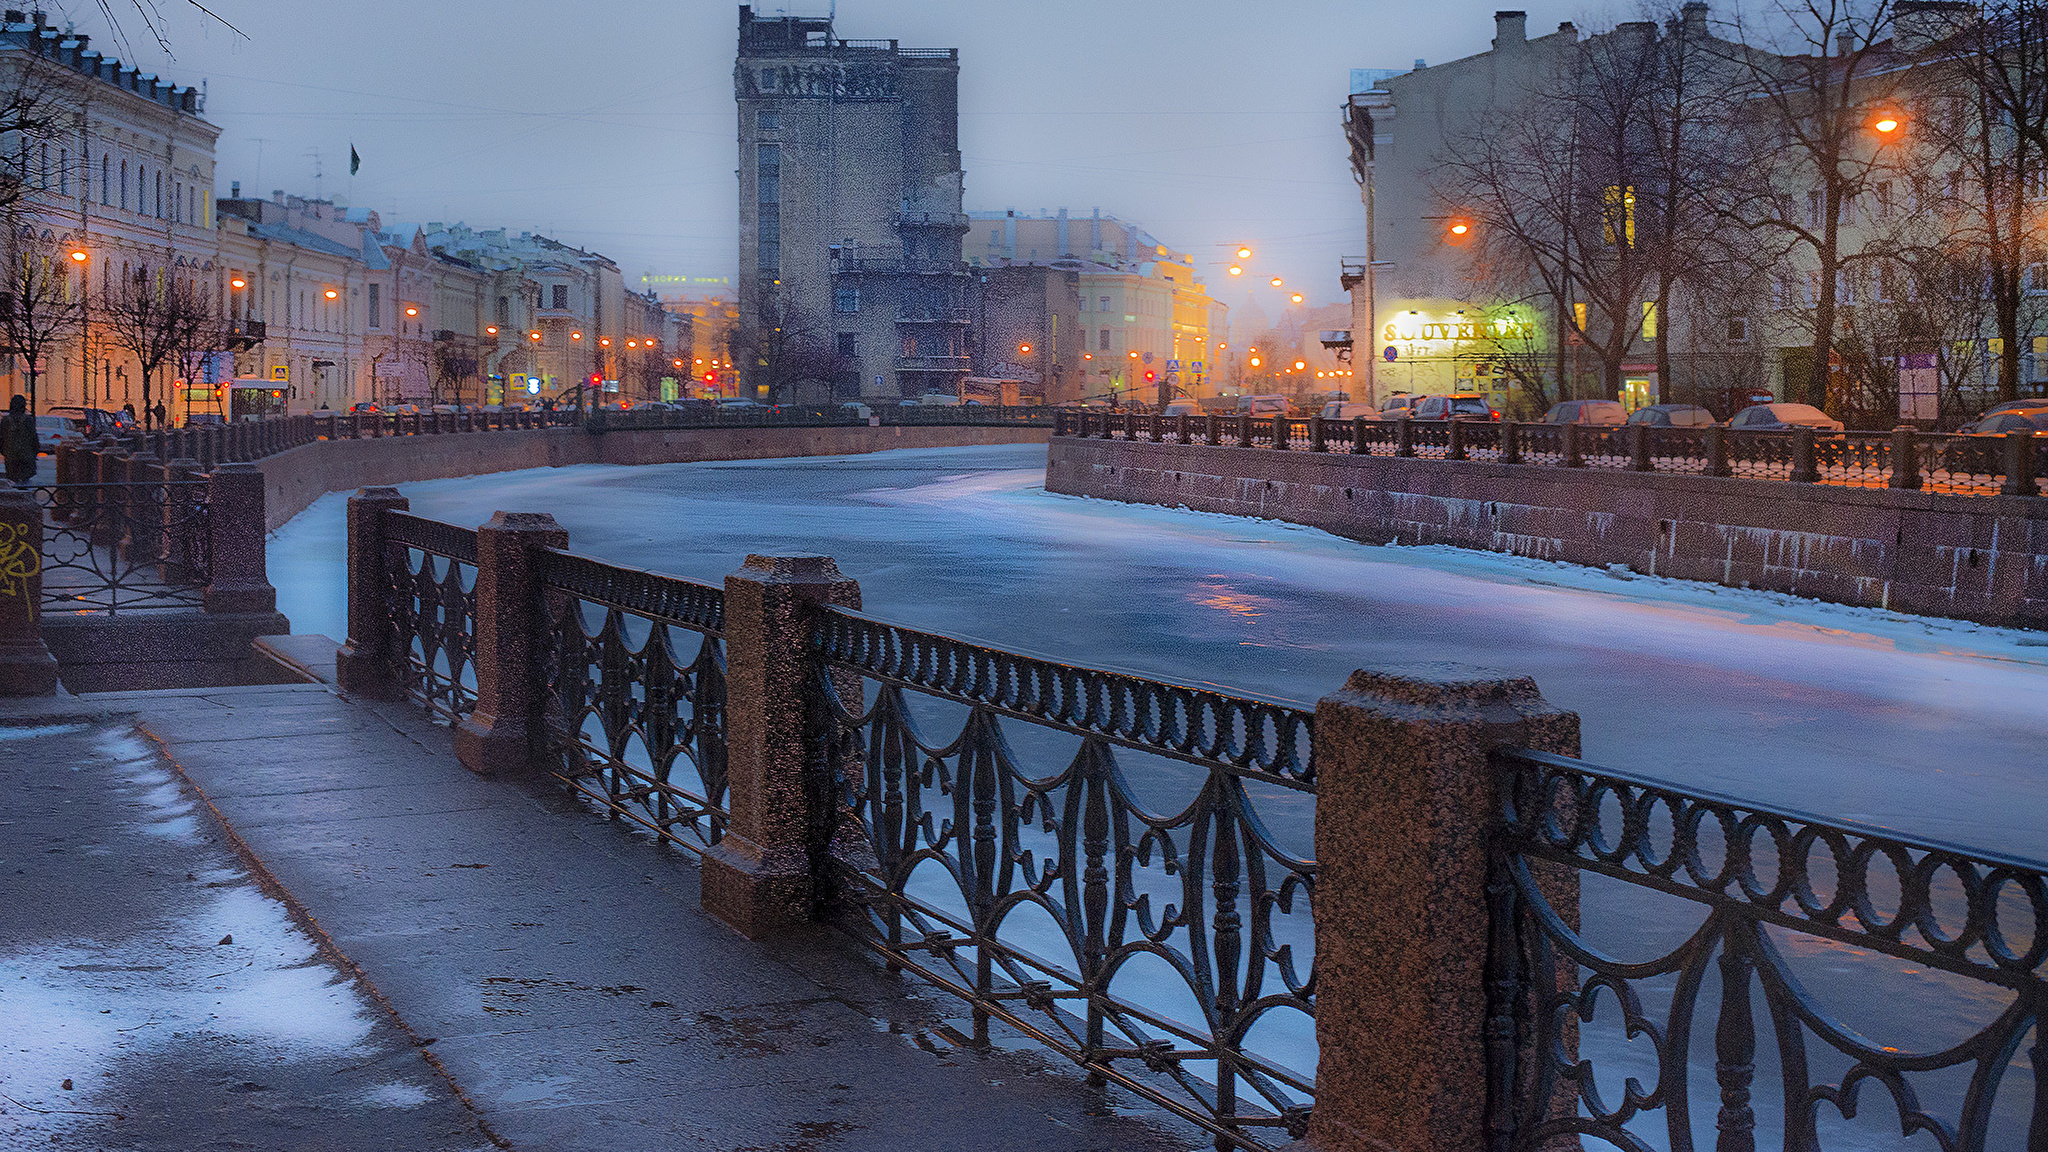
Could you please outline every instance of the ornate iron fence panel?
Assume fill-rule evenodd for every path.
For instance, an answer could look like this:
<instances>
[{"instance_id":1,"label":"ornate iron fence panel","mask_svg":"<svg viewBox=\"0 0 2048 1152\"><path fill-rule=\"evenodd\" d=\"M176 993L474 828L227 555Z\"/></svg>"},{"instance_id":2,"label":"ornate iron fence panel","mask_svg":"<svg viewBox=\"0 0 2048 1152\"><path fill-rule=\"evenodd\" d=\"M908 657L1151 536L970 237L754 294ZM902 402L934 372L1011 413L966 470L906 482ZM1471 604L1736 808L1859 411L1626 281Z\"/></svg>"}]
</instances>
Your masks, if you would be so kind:
<instances>
[{"instance_id":1,"label":"ornate iron fence panel","mask_svg":"<svg viewBox=\"0 0 2048 1152\"><path fill-rule=\"evenodd\" d=\"M2005 447L2002 436L1963 435L1917 436L1915 446L1921 457L1921 476L1924 487L1938 492L1983 495L1997 493L2001 488L2005 475Z\"/></svg>"},{"instance_id":2,"label":"ornate iron fence panel","mask_svg":"<svg viewBox=\"0 0 2048 1152\"><path fill-rule=\"evenodd\" d=\"M1890 435L1850 432L1832 435L1824 433L1816 437L1815 460L1822 482L1853 487L1886 487L1891 475L1891 440Z\"/></svg>"},{"instance_id":3,"label":"ornate iron fence panel","mask_svg":"<svg viewBox=\"0 0 2048 1152\"><path fill-rule=\"evenodd\" d=\"M2048 971L2048 882L2041 865L1860 828L1662 784L1557 756L1521 751L1500 756L1503 829L1494 847L1489 995L1489 1122L1495 1150L1578 1147L1587 1136L1621 1149L1837 1149L1891 1146L1903 1136L1946 1152L2048 1148Z\"/></svg>"},{"instance_id":4,"label":"ornate iron fence panel","mask_svg":"<svg viewBox=\"0 0 2048 1152\"><path fill-rule=\"evenodd\" d=\"M1738 477L1785 480L1790 478L1793 464L1793 449L1792 434L1788 432L1731 430L1726 436L1726 448L1731 474Z\"/></svg>"},{"instance_id":5,"label":"ornate iron fence panel","mask_svg":"<svg viewBox=\"0 0 2048 1152\"><path fill-rule=\"evenodd\" d=\"M1444 459L1449 455L1450 435L1450 421L1416 420L1412 422L1411 441L1415 457L1434 459Z\"/></svg>"},{"instance_id":6,"label":"ornate iron fence panel","mask_svg":"<svg viewBox=\"0 0 2048 1152\"><path fill-rule=\"evenodd\" d=\"M1562 425L1539 423L1519 423L1516 432L1518 450L1524 464L1537 464L1562 465L1564 461L1564 434Z\"/></svg>"},{"instance_id":7,"label":"ornate iron fence panel","mask_svg":"<svg viewBox=\"0 0 2048 1152\"><path fill-rule=\"evenodd\" d=\"M1369 420L1363 425L1365 436L1363 449L1354 443L1353 453L1385 456L1394 456L1397 450L1398 421L1389 419Z\"/></svg>"},{"instance_id":8,"label":"ornate iron fence panel","mask_svg":"<svg viewBox=\"0 0 2048 1152\"><path fill-rule=\"evenodd\" d=\"M604 563L556 550L546 550L536 565L549 641L543 655L549 737L557 759L557 773L570 788L604 808L612 817L637 823L667 842L701 853L721 839L729 817L724 716L726 687L723 591L712 586Z\"/></svg>"},{"instance_id":9,"label":"ornate iron fence panel","mask_svg":"<svg viewBox=\"0 0 2048 1152\"><path fill-rule=\"evenodd\" d=\"M385 513L387 599L390 643L405 692L452 723L468 713L475 704L475 583L477 548L475 532L401 512Z\"/></svg>"},{"instance_id":10,"label":"ornate iron fence panel","mask_svg":"<svg viewBox=\"0 0 2048 1152\"><path fill-rule=\"evenodd\" d=\"M1308 756L1312 715L1293 707L1055 663L899 628L837 609L826 613L815 636L818 754L843 791L836 886L863 939L889 959L971 1002L983 1037L989 1016L1004 1020L1086 1068L1210 1129L1222 1143L1261 1149L1303 1131L1313 1098L1314 975L1309 900L1317 869L1309 839L1316 777Z\"/></svg>"},{"instance_id":11,"label":"ornate iron fence panel","mask_svg":"<svg viewBox=\"0 0 2048 1152\"><path fill-rule=\"evenodd\" d=\"M187 608L200 606L211 572L211 540L207 482L200 479L159 482L53 485L30 488L44 515L41 606L45 612L112 614L154 608Z\"/></svg>"},{"instance_id":12,"label":"ornate iron fence panel","mask_svg":"<svg viewBox=\"0 0 2048 1152\"><path fill-rule=\"evenodd\" d=\"M1653 427L1648 430L1651 458L1655 471L1698 474L1706 474L1709 468L1704 433L1701 428L1675 428Z\"/></svg>"},{"instance_id":13,"label":"ornate iron fence panel","mask_svg":"<svg viewBox=\"0 0 2048 1152\"><path fill-rule=\"evenodd\" d=\"M1632 452L1629 440L1630 430L1626 425L1585 425L1578 426L1576 433L1581 460L1584 467L1603 469L1626 469L1632 466Z\"/></svg>"}]
</instances>

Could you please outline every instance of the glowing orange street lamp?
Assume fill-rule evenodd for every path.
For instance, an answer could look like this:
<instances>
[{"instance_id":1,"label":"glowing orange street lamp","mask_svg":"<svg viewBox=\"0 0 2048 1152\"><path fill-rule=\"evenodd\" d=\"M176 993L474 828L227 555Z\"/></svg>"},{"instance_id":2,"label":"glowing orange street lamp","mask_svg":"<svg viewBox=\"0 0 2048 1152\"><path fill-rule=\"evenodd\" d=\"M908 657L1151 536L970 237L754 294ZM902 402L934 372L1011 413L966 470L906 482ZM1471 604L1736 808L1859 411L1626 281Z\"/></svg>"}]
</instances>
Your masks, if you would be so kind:
<instances>
[{"instance_id":1,"label":"glowing orange street lamp","mask_svg":"<svg viewBox=\"0 0 2048 1152\"><path fill-rule=\"evenodd\" d=\"M496 325L486 327L486 334L492 336L498 335L499 330Z\"/></svg>"},{"instance_id":2,"label":"glowing orange street lamp","mask_svg":"<svg viewBox=\"0 0 2048 1152\"><path fill-rule=\"evenodd\" d=\"M88 259L88 253L81 249L77 249L70 252L70 259L79 263L85 263Z\"/></svg>"},{"instance_id":3,"label":"glowing orange street lamp","mask_svg":"<svg viewBox=\"0 0 2048 1152\"><path fill-rule=\"evenodd\" d=\"M1897 138L1903 127L1903 119L1898 113L1882 111L1875 115L1870 124L1870 128L1876 135L1880 143L1888 142Z\"/></svg>"},{"instance_id":4,"label":"glowing orange street lamp","mask_svg":"<svg viewBox=\"0 0 2048 1152\"><path fill-rule=\"evenodd\" d=\"M1023 343L1019 345L1019 353L1026 355L1030 354L1032 350L1032 345L1028 343Z\"/></svg>"},{"instance_id":5,"label":"glowing orange street lamp","mask_svg":"<svg viewBox=\"0 0 2048 1152\"><path fill-rule=\"evenodd\" d=\"M337 299L339 294L337 290L330 288L325 290L324 295L326 299L331 300Z\"/></svg>"},{"instance_id":6,"label":"glowing orange street lamp","mask_svg":"<svg viewBox=\"0 0 2048 1152\"><path fill-rule=\"evenodd\" d=\"M1228 274L1234 277L1243 275L1244 269L1238 265L1234 264L1228 267Z\"/></svg>"},{"instance_id":7,"label":"glowing orange street lamp","mask_svg":"<svg viewBox=\"0 0 2048 1152\"><path fill-rule=\"evenodd\" d=\"M1251 357L1249 362L1252 367L1259 367L1262 363L1262 359L1257 356Z\"/></svg>"},{"instance_id":8,"label":"glowing orange street lamp","mask_svg":"<svg viewBox=\"0 0 2048 1152\"><path fill-rule=\"evenodd\" d=\"M571 333L572 340L580 341L583 335L579 330Z\"/></svg>"},{"instance_id":9,"label":"glowing orange street lamp","mask_svg":"<svg viewBox=\"0 0 2048 1152\"><path fill-rule=\"evenodd\" d=\"M405 314L409 317L418 317L419 311L417 306L410 305L405 308Z\"/></svg>"},{"instance_id":10,"label":"glowing orange street lamp","mask_svg":"<svg viewBox=\"0 0 2048 1152\"><path fill-rule=\"evenodd\" d=\"M1270 282L1273 287L1278 288L1282 286L1284 282L1282 278L1278 277L1274 277Z\"/></svg>"},{"instance_id":11,"label":"glowing orange street lamp","mask_svg":"<svg viewBox=\"0 0 2048 1152\"><path fill-rule=\"evenodd\" d=\"M231 289L239 291L246 288L246 280L240 277L236 277L230 280ZM73 257L76 258L76 253Z\"/></svg>"},{"instance_id":12,"label":"glowing orange street lamp","mask_svg":"<svg viewBox=\"0 0 2048 1152\"><path fill-rule=\"evenodd\" d=\"M1252 257L1253 251L1249 246L1240 246L1237 250L1237 256L1241 259L1248 259Z\"/></svg>"},{"instance_id":13,"label":"glowing orange street lamp","mask_svg":"<svg viewBox=\"0 0 2048 1152\"><path fill-rule=\"evenodd\" d=\"M600 338L599 344L604 347L608 347L612 344L610 338Z\"/></svg>"},{"instance_id":14,"label":"glowing orange street lamp","mask_svg":"<svg viewBox=\"0 0 2048 1152\"><path fill-rule=\"evenodd\" d=\"M538 342L542 340L542 333L537 330L530 332L530 339L535 342Z\"/></svg>"},{"instance_id":15,"label":"glowing orange street lamp","mask_svg":"<svg viewBox=\"0 0 2048 1152\"><path fill-rule=\"evenodd\" d=\"M1303 294L1299 293L1294 293L1291 297L1291 302L1297 304L1303 303L1305 298Z\"/></svg>"}]
</instances>

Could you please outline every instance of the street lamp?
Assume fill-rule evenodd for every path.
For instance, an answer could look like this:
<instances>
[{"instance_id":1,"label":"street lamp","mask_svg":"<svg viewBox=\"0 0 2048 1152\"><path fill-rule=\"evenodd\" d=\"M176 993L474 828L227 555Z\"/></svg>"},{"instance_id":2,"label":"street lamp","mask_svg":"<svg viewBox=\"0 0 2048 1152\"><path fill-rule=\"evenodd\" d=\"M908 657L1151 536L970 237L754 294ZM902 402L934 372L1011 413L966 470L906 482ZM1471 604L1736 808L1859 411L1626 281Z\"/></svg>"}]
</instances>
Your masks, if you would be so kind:
<instances>
[{"instance_id":1,"label":"street lamp","mask_svg":"<svg viewBox=\"0 0 2048 1152\"><path fill-rule=\"evenodd\" d=\"M1271 286L1278 288L1282 287L1285 281L1280 277L1275 276L1270 282Z\"/></svg>"},{"instance_id":2,"label":"street lamp","mask_svg":"<svg viewBox=\"0 0 2048 1152\"><path fill-rule=\"evenodd\" d=\"M70 252L70 259L81 264L88 260L88 255L84 250L80 249Z\"/></svg>"},{"instance_id":3,"label":"street lamp","mask_svg":"<svg viewBox=\"0 0 2048 1152\"><path fill-rule=\"evenodd\" d=\"M1240 246L1237 250L1237 256L1241 259L1248 259L1252 257L1254 251L1248 246Z\"/></svg>"},{"instance_id":4,"label":"street lamp","mask_svg":"<svg viewBox=\"0 0 2048 1152\"><path fill-rule=\"evenodd\" d=\"M1234 277L1243 276L1244 270L1241 265L1233 264L1228 267L1228 274Z\"/></svg>"}]
</instances>

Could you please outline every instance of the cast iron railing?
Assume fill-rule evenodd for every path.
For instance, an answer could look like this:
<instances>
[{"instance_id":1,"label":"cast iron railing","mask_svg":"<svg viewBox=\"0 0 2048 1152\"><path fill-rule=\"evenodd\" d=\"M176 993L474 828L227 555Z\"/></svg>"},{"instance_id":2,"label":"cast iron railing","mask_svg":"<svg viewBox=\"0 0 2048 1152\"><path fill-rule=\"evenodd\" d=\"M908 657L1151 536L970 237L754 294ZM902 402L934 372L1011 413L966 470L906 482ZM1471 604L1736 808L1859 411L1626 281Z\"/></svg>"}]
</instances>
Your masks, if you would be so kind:
<instances>
[{"instance_id":1,"label":"cast iron railing","mask_svg":"<svg viewBox=\"0 0 2048 1152\"><path fill-rule=\"evenodd\" d=\"M2039 865L1769 808L1537 752L1510 752L1497 758L1503 807L1489 890L1494 940L1489 961L1489 1126L1495 1152L1579 1146L1583 1136L1620 1149L1875 1148L1849 1124L1866 1112L1895 1137L1925 1134L1925 1146L1947 1150L2048 1149L2048 971L2048 881ZM1588 920L1626 921L1620 947L1583 930ZM1657 916L1616 916L1616 901L1656 900ZM1858 1020L1846 1019L1844 988L1856 990ZM1912 1003L1887 1020L1886 1002L1897 996ZM1927 1013L1930 997L1950 1011Z\"/></svg>"},{"instance_id":2,"label":"cast iron railing","mask_svg":"<svg viewBox=\"0 0 2048 1152\"><path fill-rule=\"evenodd\" d=\"M208 484L202 479L132 483L50 485L30 488L43 513L41 606L45 612L90 612L115 614L153 608L187 608L199 605L211 572Z\"/></svg>"},{"instance_id":3,"label":"cast iron railing","mask_svg":"<svg viewBox=\"0 0 2048 1152\"><path fill-rule=\"evenodd\" d=\"M701 853L720 840L728 819L724 718L725 670L723 591L716 587L612 565L553 549L540 552L537 569L543 603L536 607L547 628L543 662L550 746L561 780L611 814L651 830L667 842Z\"/></svg>"},{"instance_id":4,"label":"cast iron railing","mask_svg":"<svg viewBox=\"0 0 2048 1152\"><path fill-rule=\"evenodd\" d=\"M885 426L1009 426L1052 427L1054 409L1045 407L973 405L874 406L866 411L842 406L767 406L700 409L645 409L594 412L587 424L593 431L743 427L818 427L867 425L871 416Z\"/></svg>"},{"instance_id":5,"label":"cast iron railing","mask_svg":"<svg viewBox=\"0 0 2048 1152\"><path fill-rule=\"evenodd\" d=\"M1060 409L1055 414L1055 435L1116 440L1189 443L1235 448L1274 448L1380 456L1737 477L1857 487L1892 487L1961 495L2041 495L2040 479L2048 470L2048 436L1932 434L1906 430L1884 433L1571 425L1482 421L1357 420L1229 415L1186 416Z\"/></svg>"},{"instance_id":6,"label":"cast iron railing","mask_svg":"<svg viewBox=\"0 0 2048 1152\"><path fill-rule=\"evenodd\" d=\"M475 532L394 510L385 514L386 566L386 599L390 629L390 651L398 654L403 690L445 718L455 720L469 712L475 703L475 586L477 548Z\"/></svg>"},{"instance_id":7,"label":"cast iron railing","mask_svg":"<svg viewBox=\"0 0 2048 1152\"><path fill-rule=\"evenodd\" d=\"M825 769L844 791L838 811L864 850L838 864L839 893L857 912L856 931L894 967L908 968L971 1003L981 1040L990 1017L1001 1019L1083 1066L1218 1134L1220 1144L1259 1148L1302 1133L1314 1096L1314 974L1309 901L1317 868L1311 845L1275 835L1274 809L1293 808L1283 825L1306 830L1314 802L1310 713L1293 707L1037 659L890 625L852 611L825 610L813 641L818 666L812 700Z\"/></svg>"}]
</instances>

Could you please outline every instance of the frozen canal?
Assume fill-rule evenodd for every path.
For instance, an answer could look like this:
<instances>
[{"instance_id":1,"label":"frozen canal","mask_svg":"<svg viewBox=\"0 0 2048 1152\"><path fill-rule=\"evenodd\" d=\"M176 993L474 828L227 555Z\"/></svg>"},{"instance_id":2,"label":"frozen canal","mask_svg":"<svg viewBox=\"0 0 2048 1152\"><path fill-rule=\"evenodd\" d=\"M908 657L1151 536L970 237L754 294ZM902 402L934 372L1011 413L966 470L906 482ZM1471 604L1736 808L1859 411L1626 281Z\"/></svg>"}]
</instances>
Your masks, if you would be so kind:
<instances>
[{"instance_id":1,"label":"frozen canal","mask_svg":"<svg viewBox=\"0 0 2048 1152\"><path fill-rule=\"evenodd\" d=\"M2048 855L2047 636L1447 549L1370 547L1278 523L1050 495L1042 489L1044 449L1022 446L890 453L866 457L537 471L407 486L416 513L474 526L497 510L550 511L568 530L578 552L716 583L750 552L825 552L862 583L867 610L892 621L1066 660L1313 703L1356 668L1448 660L1534 676L1550 701L1582 714L1586 758L1698 787L2032 858ZM1984 986L1961 986L1809 938L1787 942L1809 986L1858 1027L1913 1044L1933 1021L1968 1030L1997 1015L2004 997ZM343 496L331 495L295 520L271 544L271 575L296 631L345 634ZM1594 877L1584 887L1583 928L1602 946L1674 948L1700 921L1698 907ZM1581 1030L1581 1053L1595 1060L1611 1100L1624 1074L1655 1083L1655 1068L1604 1019ZM1892 1148L1882 1116L1822 1125L1828 1148ZM1695 1125L1712 1124L1712 1047L1694 1044ZM1284 839L1306 849L1308 809L1287 799L1262 813ZM2008 1134L2032 1088L2022 1059L2003 1093L1995 1130ZM1298 1068L1313 1067L1313 1038L1294 1032L1270 1037L1265 1050ZM1655 1112L1630 1125L1654 1147L1665 1146ZM1717 998L1708 990L1694 1019L1709 1036ZM1760 1092L1759 1121L1770 1132L1776 1107ZM1760 1056L1759 1085L1777 1075L1768 1050ZM1668 1004L1668 979L1642 990Z\"/></svg>"},{"instance_id":2,"label":"frozen canal","mask_svg":"<svg viewBox=\"0 0 2048 1152\"><path fill-rule=\"evenodd\" d=\"M542 470L406 486L417 513L473 526L497 510L547 510L567 527L578 552L715 583L751 552L825 552L861 583L868 610L888 619L1079 663L1103 665L1313 703L1356 668L1446 659L1534 676L1549 700L1582 714L1586 758L1690 784L2032 857L2048 850L2048 635L1888 614L1449 549L1372 547L1272 522L1049 495L1042 489L1044 448L1013 445L804 460ZM270 546L272 577L295 631L345 635L343 496L332 494L280 531Z\"/></svg>"}]
</instances>

